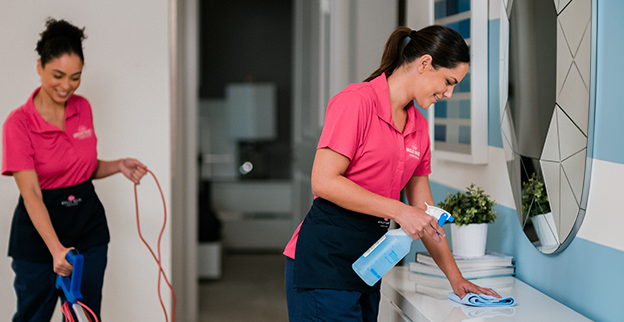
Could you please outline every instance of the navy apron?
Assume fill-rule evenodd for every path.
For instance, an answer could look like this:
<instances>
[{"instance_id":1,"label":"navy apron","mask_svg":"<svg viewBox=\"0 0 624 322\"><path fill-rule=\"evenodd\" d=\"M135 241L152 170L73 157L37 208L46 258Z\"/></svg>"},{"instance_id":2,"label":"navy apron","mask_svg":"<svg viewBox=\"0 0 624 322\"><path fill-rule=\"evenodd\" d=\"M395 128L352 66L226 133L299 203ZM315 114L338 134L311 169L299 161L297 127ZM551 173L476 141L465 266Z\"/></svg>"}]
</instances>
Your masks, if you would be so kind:
<instances>
[{"instance_id":1,"label":"navy apron","mask_svg":"<svg viewBox=\"0 0 624 322\"><path fill-rule=\"evenodd\" d=\"M61 244L65 247L74 247L80 252L84 252L92 247L104 245L111 241L104 209L96 193L92 182L89 180L82 183L68 187L42 190L43 201L48 211L52 224ZM23 199L20 195L19 201L14 213L10 234L8 255L18 260L24 260L36 262L52 262L52 256L40 235L35 228L26 210Z\"/></svg>"},{"instance_id":2,"label":"navy apron","mask_svg":"<svg viewBox=\"0 0 624 322\"><path fill-rule=\"evenodd\" d=\"M316 198L301 226L297 241L294 268L294 288L323 289L350 290L368 294L378 292L380 288L380 282L371 287L367 285L353 270L351 265L382 236L387 232L390 222L381 218L347 210L321 198Z\"/></svg>"}]
</instances>

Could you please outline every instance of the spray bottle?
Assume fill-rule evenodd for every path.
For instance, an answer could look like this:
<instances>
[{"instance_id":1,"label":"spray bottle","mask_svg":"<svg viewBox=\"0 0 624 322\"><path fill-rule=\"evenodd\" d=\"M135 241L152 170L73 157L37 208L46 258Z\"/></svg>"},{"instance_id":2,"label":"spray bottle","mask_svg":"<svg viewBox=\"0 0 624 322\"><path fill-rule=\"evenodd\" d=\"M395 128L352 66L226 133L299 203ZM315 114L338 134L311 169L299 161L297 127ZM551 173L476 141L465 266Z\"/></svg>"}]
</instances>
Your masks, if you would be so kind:
<instances>
[{"instance_id":1,"label":"spray bottle","mask_svg":"<svg viewBox=\"0 0 624 322\"><path fill-rule=\"evenodd\" d=\"M400 228L398 229L391 229L374 244L357 260L352 264L352 268L364 282L371 286L378 282L381 278L385 274L409 253L413 239ZM443 226L446 221L453 222L454 218L449 213L442 209L425 203L427 207L426 213L437 219L439 226Z\"/></svg>"}]
</instances>

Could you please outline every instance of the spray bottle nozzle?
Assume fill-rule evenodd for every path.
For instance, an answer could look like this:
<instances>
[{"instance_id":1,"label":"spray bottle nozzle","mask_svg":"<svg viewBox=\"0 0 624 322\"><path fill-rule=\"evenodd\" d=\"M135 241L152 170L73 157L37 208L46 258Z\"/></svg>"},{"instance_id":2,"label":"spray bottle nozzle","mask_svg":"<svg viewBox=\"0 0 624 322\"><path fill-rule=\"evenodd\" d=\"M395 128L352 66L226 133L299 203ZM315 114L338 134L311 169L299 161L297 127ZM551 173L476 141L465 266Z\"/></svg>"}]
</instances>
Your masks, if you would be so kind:
<instances>
[{"instance_id":1,"label":"spray bottle nozzle","mask_svg":"<svg viewBox=\"0 0 624 322\"><path fill-rule=\"evenodd\" d=\"M426 213L435 218L438 220L438 224L441 228L448 220L448 222L452 222L454 221L454 217L448 212L441 208L428 205L425 201L425 204L427 207Z\"/></svg>"}]
</instances>

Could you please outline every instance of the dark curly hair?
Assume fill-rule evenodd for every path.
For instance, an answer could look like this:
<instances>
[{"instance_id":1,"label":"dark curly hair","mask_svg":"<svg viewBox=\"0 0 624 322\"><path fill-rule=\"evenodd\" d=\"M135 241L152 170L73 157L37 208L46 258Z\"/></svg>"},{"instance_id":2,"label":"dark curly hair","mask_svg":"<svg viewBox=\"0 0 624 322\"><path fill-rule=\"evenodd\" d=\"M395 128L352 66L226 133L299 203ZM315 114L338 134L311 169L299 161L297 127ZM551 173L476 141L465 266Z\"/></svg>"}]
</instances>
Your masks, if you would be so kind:
<instances>
[{"instance_id":1,"label":"dark curly hair","mask_svg":"<svg viewBox=\"0 0 624 322\"><path fill-rule=\"evenodd\" d=\"M46 23L46 29L40 34L41 38L37 43L36 50L40 57L42 67L44 65L53 59L58 58L65 54L74 54L78 56L84 64L84 59L82 45L82 41L87 38L84 33L85 28L80 29L64 20L57 20L49 17Z\"/></svg>"}]
</instances>

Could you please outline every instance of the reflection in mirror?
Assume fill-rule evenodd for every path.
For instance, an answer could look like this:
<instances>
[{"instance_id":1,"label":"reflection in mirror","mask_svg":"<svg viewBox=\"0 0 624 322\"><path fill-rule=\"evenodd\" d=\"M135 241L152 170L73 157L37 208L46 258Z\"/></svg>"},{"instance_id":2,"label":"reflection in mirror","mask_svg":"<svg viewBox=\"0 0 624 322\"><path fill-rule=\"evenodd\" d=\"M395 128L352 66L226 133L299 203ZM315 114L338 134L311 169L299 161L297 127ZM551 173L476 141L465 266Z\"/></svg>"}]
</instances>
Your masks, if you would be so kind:
<instances>
[{"instance_id":1,"label":"reflection in mirror","mask_svg":"<svg viewBox=\"0 0 624 322\"><path fill-rule=\"evenodd\" d=\"M529 225L532 225L535 234L527 234L532 243L539 243L542 250L545 250L559 247L559 242L555 220L551 209L546 188L541 175L539 175L535 172L532 172L531 177L527 180L523 180L522 185L522 212L524 217L531 222L522 224L527 233Z\"/></svg>"},{"instance_id":2,"label":"reflection in mirror","mask_svg":"<svg viewBox=\"0 0 624 322\"><path fill-rule=\"evenodd\" d=\"M506 10L509 23L509 87L508 98L502 114L501 127L505 152L514 199L522 227L529 240L541 251L548 254L562 251L576 234L585 211L590 173L586 167L588 137L593 127L589 122L590 118L591 32L592 0L514 0L507 2Z\"/></svg>"}]
</instances>

